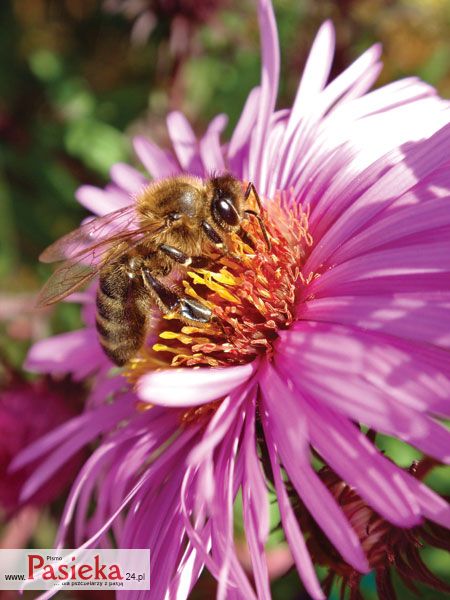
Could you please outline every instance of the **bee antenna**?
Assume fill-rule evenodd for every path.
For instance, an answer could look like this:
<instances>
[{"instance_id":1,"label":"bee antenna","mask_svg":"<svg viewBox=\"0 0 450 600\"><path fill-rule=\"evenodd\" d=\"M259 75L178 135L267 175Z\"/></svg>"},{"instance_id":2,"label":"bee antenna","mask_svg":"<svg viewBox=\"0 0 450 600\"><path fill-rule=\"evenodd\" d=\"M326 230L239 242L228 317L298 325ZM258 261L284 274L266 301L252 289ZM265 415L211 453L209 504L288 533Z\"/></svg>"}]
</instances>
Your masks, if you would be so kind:
<instances>
[{"instance_id":1,"label":"bee antenna","mask_svg":"<svg viewBox=\"0 0 450 600\"><path fill-rule=\"evenodd\" d=\"M249 182L246 191L244 195L244 198L246 201L252 192L254 196L258 205L260 212L264 211L263 210L262 202L254 185L252 182Z\"/></svg>"}]
</instances>

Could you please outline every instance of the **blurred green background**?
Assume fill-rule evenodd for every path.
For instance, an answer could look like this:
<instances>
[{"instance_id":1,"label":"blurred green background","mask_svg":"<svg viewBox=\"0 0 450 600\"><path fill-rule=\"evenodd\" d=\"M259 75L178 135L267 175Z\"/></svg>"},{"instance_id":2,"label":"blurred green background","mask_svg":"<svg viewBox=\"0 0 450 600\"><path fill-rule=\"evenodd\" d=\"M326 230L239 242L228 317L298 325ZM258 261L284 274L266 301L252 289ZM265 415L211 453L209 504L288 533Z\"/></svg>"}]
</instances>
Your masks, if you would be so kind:
<instances>
[{"instance_id":1,"label":"blurred green background","mask_svg":"<svg viewBox=\"0 0 450 600\"><path fill-rule=\"evenodd\" d=\"M78 308L64 304L51 311L33 314L33 296L50 272L36 260L40 252L57 237L75 228L86 214L74 199L74 192L81 183L103 185L107 181L109 168L117 161L135 162L129 137L141 132L163 145L168 143L164 119L170 109L182 109L200 133L213 115L224 111L230 116L229 132L234 126L249 90L258 83L260 74L259 39L254 0L194 0L175 3L184 6L181 12L162 0L2 0L0 9L0 354L19 367L32 340L79 326ZM435 86L444 97L450 97L450 0L274 0L282 50L282 76L278 107L290 105L315 32L324 18L332 18L337 30L337 49L333 73L339 72L376 40L383 43L384 70L377 85L414 73ZM292 573L273 586L276 599L302 598L297 577ZM443 553L432 551L427 554L436 573L442 576L450 572L450 563ZM50 545L54 524L50 517L42 523L40 545ZM440 490L450 493L448 477L436 470L431 482ZM410 450L404 446L395 449L401 461L408 465ZM366 578L364 589L369 599L375 598L371 577ZM424 589L422 598L441 598L445 596ZM403 590L401 598L410 598L410 593Z\"/></svg>"}]
</instances>

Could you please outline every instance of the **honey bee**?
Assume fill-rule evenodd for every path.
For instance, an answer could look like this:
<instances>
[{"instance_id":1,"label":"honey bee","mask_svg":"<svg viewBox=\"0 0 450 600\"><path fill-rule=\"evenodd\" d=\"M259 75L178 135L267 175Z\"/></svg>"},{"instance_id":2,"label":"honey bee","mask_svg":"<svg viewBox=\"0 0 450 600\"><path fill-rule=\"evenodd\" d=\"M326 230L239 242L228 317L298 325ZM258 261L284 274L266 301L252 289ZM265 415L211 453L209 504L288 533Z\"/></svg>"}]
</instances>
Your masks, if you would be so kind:
<instances>
[{"instance_id":1,"label":"honey bee","mask_svg":"<svg viewBox=\"0 0 450 600\"><path fill-rule=\"evenodd\" d=\"M158 307L163 314L174 313L184 322L192 324L204 324L212 321L213 313L208 307L176 290L160 279L167 277L177 267L202 268L211 260L205 255L208 245L221 254L228 254L227 235L233 232L248 238L242 227L242 221L252 215L258 220L266 242L270 244L261 215L261 203L253 183L249 183L245 191L243 183L229 174L204 179L183 175L169 178L152 183L139 194L134 204L90 221L60 239L46 249L39 258L44 262L66 261L55 272L41 290L37 303L39 307L54 304L72 293L99 274L99 282L96 299L96 326L101 346L108 357L119 366L124 365L144 345L152 307ZM246 207L251 194L256 202L255 210Z\"/></svg>"}]
</instances>

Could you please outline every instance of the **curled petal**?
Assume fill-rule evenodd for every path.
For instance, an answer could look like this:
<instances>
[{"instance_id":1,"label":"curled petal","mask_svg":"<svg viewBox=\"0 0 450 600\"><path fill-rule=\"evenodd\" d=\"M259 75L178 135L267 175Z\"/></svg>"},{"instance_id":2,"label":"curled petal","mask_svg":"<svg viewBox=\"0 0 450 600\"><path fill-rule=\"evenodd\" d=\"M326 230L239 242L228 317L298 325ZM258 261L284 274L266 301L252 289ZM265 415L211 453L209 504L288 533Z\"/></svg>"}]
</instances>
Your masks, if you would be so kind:
<instances>
[{"instance_id":1,"label":"curled petal","mask_svg":"<svg viewBox=\"0 0 450 600\"><path fill-rule=\"evenodd\" d=\"M226 368L196 369L172 369L165 371L158 371L142 376L137 385L137 393L142 400L163 406L182 407L197 406L223 397L250 379L257 369L257 360L246 365Z\"/></svg>"}]
</instances>

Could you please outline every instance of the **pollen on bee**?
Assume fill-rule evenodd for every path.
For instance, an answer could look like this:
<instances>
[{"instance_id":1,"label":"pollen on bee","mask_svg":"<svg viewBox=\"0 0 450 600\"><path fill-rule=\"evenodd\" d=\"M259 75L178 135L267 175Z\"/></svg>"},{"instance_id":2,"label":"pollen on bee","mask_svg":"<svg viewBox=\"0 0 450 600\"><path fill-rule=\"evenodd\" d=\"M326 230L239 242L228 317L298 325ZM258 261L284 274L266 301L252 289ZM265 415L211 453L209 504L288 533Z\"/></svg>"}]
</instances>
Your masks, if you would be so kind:
<instances>
[{"instance_id":1,"label":"pollen on bee","mask_svg":"<svg viewBox=\"0 0 450 600\"><path fill-rule=\"evenodd\" d=\"M210 268L189 268L182 283L185 294L202 303L212 311L213 319L208 323L195 325L187 324L176 314L165 315L161 320L157 341L150 346L146 346L129 362L128 376L134 382L144 373L155 368L206 366L215 367L242 364L252 361L261 354L271 355L280 330L288 328L295 318L296 304L301 293L315 277L314 273L302 275L302 267L312 239L308 229L308 215L296 202L292 202L289 194L281 194L267 202L261 216L270 244L269 248L258 219L252 216L241 225L246 235L246 241L234 233L230 234L227 243L228 252L224 255L215 257Z\"/></svg>"}]
</instances>

